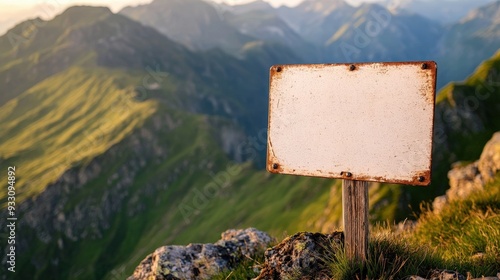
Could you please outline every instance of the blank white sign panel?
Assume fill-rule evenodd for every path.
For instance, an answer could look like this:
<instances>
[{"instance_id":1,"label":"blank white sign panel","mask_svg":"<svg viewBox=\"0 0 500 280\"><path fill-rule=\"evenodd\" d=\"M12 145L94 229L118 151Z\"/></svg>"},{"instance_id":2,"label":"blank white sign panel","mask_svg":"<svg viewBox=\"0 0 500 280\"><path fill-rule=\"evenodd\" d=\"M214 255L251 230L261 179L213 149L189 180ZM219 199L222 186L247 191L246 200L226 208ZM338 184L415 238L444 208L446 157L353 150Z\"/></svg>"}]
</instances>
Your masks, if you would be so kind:
<instances>
[{"instance_id":1,"label":"blank white sign panel","mask_svg":"<svg viewBox=\"0 0 500 280\"><path fill-rule=\"evenodd\" d=\"M434 61L419 62L343 64L295 65L276 65L271 68L270 84L267 165L268 171L275 173L369 181L418 185L429 185L431 178L431 162L433 126L437 66Z\"/></svg>"}]
</instances>

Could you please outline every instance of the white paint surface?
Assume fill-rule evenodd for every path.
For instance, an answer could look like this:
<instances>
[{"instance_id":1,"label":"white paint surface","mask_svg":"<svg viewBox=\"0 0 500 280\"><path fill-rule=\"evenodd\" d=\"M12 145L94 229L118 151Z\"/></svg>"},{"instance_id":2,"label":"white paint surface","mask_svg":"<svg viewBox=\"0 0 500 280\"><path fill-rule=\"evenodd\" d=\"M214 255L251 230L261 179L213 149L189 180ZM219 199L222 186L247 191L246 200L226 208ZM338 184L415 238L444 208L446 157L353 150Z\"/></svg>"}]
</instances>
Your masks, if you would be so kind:
<instances>
[{"instance_id":1,"label":"white paint surface","mask_svg":"<svg viewBox=\"0 0 500 280\"><path fill-rule=\"evenodd\" d=\"M356 70L350 72L349 65L295 65L275 66L271 69L268 147L268 170L277 173L386 182L426 185L430 183L430 178L436 67L435 62L427 62L428 69L421 69L422 61L413 63L390 63L356 64ZM346 172L352 173L352 177L346 178ZM281 72L277 72L278 67L282 68Z\"/></svg>"}]
</instances>

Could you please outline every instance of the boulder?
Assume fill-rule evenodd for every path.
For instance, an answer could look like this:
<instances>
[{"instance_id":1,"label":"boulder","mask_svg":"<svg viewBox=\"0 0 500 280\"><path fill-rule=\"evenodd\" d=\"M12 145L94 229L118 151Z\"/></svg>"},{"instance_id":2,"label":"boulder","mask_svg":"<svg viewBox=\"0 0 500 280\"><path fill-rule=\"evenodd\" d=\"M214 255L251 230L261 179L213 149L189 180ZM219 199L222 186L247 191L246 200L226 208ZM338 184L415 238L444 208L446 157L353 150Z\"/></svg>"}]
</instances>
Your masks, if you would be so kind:
<instances>
[{"instance_id":1,"label":"boulder","mask_svg":"<svg viewBox=\"0 0 500 280\"><path fill-rule=\"evenodd\" d=\"M226 270L234 267L240 262L249 258L254 258L258 254L262 254L272 241L272 238L267 234L252 228L242 230L229 230L223 233L220 240L213 244L190 244L186 246L166 246L159 248L153 253L146 257L135 270L133 274L128 280L147 280L151 279L158 280L195 279L209 279L214 275Z\"/></svg>"},{"instance_id":2,"label":"boulder","mask_svg":"<svg viewBox=\"0 0 500 280\"><path fill-rule=\"evenodd\" d=\"M436 269L430 272L430 276L428 278L424 278L419 276L410 276L404 279L409 280L500 280L500 273L498 273L496 277L494 276L489 277L473 278L472 277L470 273L467 273L467 277L455 271L450 270L446 270Z\"/></svg>"},{"instance_id":3,"label":"boulder","mask_svg":"<svg viewBox=\"0 0 500 280\"><path fill-rule=\"evenodd\" d=\"M265 261L260 274L255 280L288 279L331 279L331 271L328 267L327 262L335 257L335 251L341 248L344 241L344 237L342 232L337 232L330 234L326 234L302 232L287 238L277 245L265 251Z\"/></svg>"},{"instance_id":4,"label":"boulder","mask_svg":"<svg viewBox=\"0 0 500 280\"><path fill-rule=\"evenodd\" d=\"M466 277L456 271L448 270L441 270L437 269L433 271L432 271L431 275L429 279L432 280L466 280Z\"/></svg>"}]
</instances>

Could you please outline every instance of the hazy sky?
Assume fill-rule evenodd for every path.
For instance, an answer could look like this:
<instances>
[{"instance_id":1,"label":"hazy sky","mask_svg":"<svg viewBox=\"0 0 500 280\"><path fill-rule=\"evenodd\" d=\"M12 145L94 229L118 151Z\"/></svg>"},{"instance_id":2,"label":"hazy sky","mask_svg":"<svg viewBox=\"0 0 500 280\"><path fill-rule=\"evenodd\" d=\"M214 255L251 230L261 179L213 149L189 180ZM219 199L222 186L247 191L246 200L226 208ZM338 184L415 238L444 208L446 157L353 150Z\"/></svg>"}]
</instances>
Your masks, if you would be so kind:
<instances>
[{"instance_id":1,"label":"hazy sky","mask_svg":"<svg viewBox=\"0 0 500 280\"><path fill-rule=\"evenodd\" d=\"M18 16L21 12L33 12L33 7L44 10L60 10L71 5L81 4L105 6L109 6L115 12L128 5L134 5L151 2L153 0L20 0L14 1L4 0L0 0L0 21L14 15ZM263 0L270 3L274 6L286 5L293 6L297 4L303 0ZM225 2L229 4L238 4L250 2L253 0L211 0L217 2ZM348 0L346 1L355 4L364 1L377 1L375 0Z\"/></svg>"},{"instance_id":2,"label":"hazy sky","mask_svg":"<svg viewBox=\"0 0 500 280\"><path fill-rule=\"evenodd\" d=\"M14 8L16 9L30 7L42 4L42 5L47 4L55 6L66 6L76 4L82 4L105 5L109 6L113 8L113 10L122 8L127 5L131 5L150 2L153 0L22 0L14 1L4 0L0 0L0 11L3 12L10 8ZM274 6L286 5L293 6L297 4L303 0L263 0L270 3ZM237 4L250 2L253 0L211 0L217 2L225 2L229 4ZM348 0L348 2L360 2L363 0Z\"/></svg>"},{"instance_id":3,"label":"hazy sky","mask_svg":"<svg viewBox=\"0 0 500 280\"><path fill-rule=\"evenodd\" d=\"M136 5L153 1L151 0L18 0L14 1L8 0L0 0L0 35L4 33L7 28L11 28L17 23L25 20L29 18L34 18L39 16L45 19L50 18L54 15L59 13L69 6L74 5L85 5L108 6L115 12L128 5ZM292 6L296 5L303 0L264 0L275 6L285 5ZM211 0L217 2L225 2L229 4L239 4L253 1L251 0ZM373 2L378 0L345 0L355 6L361 2Z\"/></svg>"}]
</instances>

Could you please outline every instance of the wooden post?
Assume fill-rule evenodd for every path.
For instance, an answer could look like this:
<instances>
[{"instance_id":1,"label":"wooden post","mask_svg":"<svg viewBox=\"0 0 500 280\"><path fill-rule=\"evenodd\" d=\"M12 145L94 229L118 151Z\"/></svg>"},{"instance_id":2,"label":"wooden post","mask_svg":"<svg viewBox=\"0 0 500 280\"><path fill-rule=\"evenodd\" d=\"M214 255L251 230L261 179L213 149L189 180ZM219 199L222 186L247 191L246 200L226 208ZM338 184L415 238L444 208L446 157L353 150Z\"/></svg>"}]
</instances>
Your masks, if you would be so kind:
<instances>
[{"instance_id":1,"label":"wooden post","mask_svg":"<svg viewBox=\"0 0 500 280\"><path fill-rule=\"evenodd\" d=\"M349 260L359 261L365 264L368 251L369 228L368 213L368 182L364 181L343 180L342 187L343 216L345 241L344 242L345 252Z\"/></svg>"}]
</instances>

